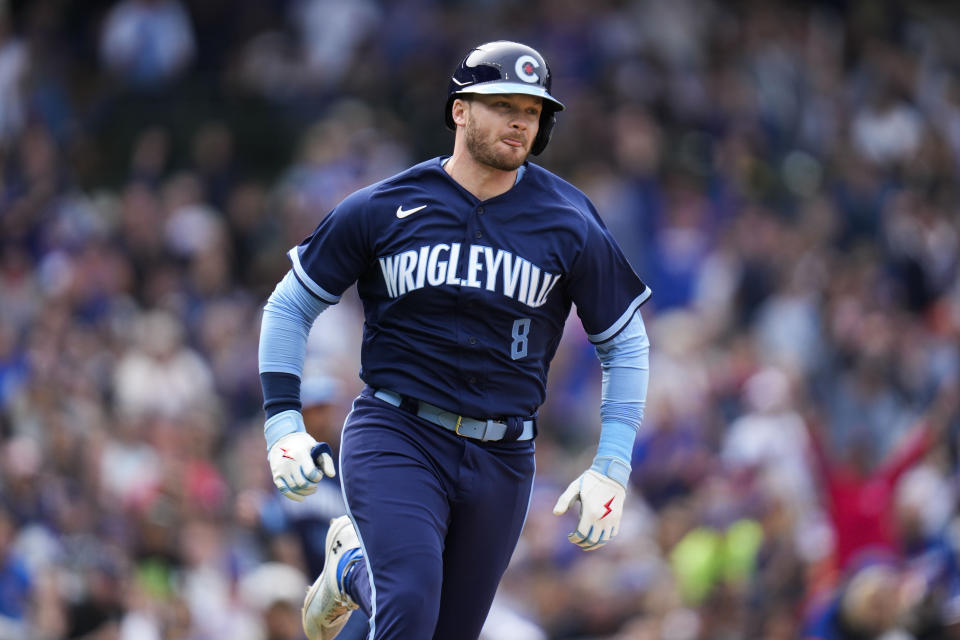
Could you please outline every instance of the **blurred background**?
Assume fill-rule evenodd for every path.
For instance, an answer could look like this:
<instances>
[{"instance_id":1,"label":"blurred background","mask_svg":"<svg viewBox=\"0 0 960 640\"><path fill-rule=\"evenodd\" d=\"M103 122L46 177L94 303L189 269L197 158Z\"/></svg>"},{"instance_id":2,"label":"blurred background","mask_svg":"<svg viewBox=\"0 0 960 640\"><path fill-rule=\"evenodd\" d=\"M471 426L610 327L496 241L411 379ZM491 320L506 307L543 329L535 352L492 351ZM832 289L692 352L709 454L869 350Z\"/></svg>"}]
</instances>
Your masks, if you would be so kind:
<instances>
[{"instance_id":1,"label":"blurred background","mask_svg":"<svg viewBox=\"0 0 960 640\"><path fill-rule=\"evenodd\" d=\"M600 552L587 554L565 541L573 522L549 513L558 493L590 463L598 435L599 365L574 315L554 363L537 445L538 477L527 525L485 631L484 640L916 639L960 637L957 380L960 369L960 11L954 3L872 0L806 2L675 0L462 0L0 0L0 640L298 640L301 597L321 566L325 522L344 508L332 483L302 506L281 499L271 483L263 438L257 354L260 307L288 267L285 255L349 192L453 147L441 117L449 74L472 45L499 38L520 40L542 51L554 73L553 93L568 106L540 163L586 191L654 296L642 309L652 340L651 386L620 538ZM311 337L303 394L310 431L337 444L340 425L356 392L361 315L355 294L321 316Z\"/></svg>"}]
</instances>

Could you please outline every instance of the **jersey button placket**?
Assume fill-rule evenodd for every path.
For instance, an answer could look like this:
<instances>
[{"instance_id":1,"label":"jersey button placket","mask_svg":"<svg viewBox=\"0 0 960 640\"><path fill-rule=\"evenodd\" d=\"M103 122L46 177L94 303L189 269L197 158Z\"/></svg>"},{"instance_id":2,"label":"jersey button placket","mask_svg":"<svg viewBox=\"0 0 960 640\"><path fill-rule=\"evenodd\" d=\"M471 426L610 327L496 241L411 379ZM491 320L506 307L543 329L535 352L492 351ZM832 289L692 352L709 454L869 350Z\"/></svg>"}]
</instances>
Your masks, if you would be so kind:
<instances>
[{"instance_id":1,"label":"jersey button placket","mask_svg":"<svg viewBox=\"0 0 960 640\"><path fill-rule=\"evenodd\" d=\"M470 350L474 349L480 344L480 340L476 334L472 332L469 325L473 325L476 320L475 315L478 310L479 299L480 295L475 291L467 288L461 287L460 293L461 307L466 313L460 319L469 326L461 326L461 329L466 329L465 346ZM474 210L478 216L467 220L467 237L478 241L484 237L484 233L481 229L480 216L484 215L484 206L477 206ZM463 378L470 387L475 388L480 384L481 377L475 369L473 375L467 375ZM473 359L467 356L467 360L474 364Z\"/></svg>"}]
</instances>

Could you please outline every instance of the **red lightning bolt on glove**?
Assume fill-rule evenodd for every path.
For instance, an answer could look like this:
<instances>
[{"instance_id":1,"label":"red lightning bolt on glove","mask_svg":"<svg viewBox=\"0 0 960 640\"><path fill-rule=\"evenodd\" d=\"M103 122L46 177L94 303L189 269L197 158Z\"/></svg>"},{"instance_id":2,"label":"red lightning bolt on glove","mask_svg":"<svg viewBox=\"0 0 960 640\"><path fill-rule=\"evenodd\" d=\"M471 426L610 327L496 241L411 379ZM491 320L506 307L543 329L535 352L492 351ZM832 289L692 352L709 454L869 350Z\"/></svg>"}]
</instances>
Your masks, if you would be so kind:
<instances>
[{"instance_id":1,"label":"red lightning bolt on glove","mask_svg":"<svg viewBox=\"0 0 960 640\"><path fill-rule=\"evenodd\" d=\"M605 518L612 512L611 505L614 502L615 496L610 498L603 506L604 506L606 510L604 514L600 518L601 520Z\"/></svg>"}]
</instances>

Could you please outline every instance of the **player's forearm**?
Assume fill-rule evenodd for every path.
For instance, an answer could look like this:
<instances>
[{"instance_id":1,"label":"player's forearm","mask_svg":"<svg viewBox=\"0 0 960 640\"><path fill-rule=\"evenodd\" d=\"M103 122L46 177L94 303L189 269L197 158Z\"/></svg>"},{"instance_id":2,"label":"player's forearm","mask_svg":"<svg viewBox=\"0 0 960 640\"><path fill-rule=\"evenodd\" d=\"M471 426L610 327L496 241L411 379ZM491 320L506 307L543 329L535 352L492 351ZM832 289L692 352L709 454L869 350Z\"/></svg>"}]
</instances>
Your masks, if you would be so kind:
<instances>
[{"instance_id":1,"label":"player's forearm","mask_svg":"<svg viewBox=\"0 0 960 640\"><path fill-rule=\"evenodd\" d=\"M302 421L299 417L300 403L300 383L309 332L316 317L329 306L315 297L298 282L291 270L279 283L265 305L261 327L259 350L259 369L264 398L264 408L267 418L265 433L269 446L282 436L302 429Z\"/></svg>"},{"instance_id":2,"label":"player's forearm","mask_svg":"<svg viewBox=\"0 0 960 640\"><path fill-rule=\"evenodd\" d=\"M601 412L601 431L598 449L591 468L626 485L630 476L633 444L642 422L649 379L649 341L641 315L636 313L620 334L596 348L602 369Z\"/></svg>"}]
</instances>

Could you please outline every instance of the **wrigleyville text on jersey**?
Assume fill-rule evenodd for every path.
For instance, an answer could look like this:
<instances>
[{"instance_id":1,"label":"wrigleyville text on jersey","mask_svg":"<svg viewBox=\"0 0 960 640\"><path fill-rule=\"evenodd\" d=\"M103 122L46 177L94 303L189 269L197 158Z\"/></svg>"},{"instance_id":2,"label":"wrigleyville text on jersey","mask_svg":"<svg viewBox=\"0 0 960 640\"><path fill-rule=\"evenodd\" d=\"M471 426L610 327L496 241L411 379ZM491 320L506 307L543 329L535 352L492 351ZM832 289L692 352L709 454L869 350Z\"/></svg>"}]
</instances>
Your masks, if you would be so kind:
<instances>
[{"instance_id":1,"label":"wrigleyville text on jersey","mask_svg":"<svg viewBox=\"0 0 960 640\"><path fill-rule=\"evenodd\" d=\"M444 286L484 288L488 291L498 291L505 296L533 308L541 307L561 276L547 272L530 261L502 249L494 249L488 246L473 244L463 249L460 243L441 243L408 250L391 256L378 258L388 295L395 298L427 286ZM464 277L458 277L458 265L465 259Z\"/></svg>"}]
</instances>

